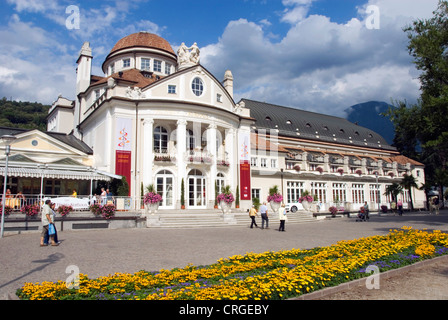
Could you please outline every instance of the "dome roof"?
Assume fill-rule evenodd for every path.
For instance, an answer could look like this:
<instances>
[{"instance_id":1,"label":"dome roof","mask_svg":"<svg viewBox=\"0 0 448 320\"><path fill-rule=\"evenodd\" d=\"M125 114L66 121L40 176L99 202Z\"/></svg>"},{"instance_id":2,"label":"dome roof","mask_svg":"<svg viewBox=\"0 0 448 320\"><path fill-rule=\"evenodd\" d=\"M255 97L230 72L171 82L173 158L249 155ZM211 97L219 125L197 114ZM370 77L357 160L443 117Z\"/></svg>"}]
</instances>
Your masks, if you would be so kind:
<instances>
[{"instance_id":1,"label":"dome roof","mask_svg":"<svg viewBox=\"0 0 448 320\"><path fill-rule=\"evenodd\" d=\"M139 32L127 36L119 40L112 49L109 55L119 50L127 48L140 47L145 47L159 49L175 55L175 53L172 48L170 44L164 39L157 35L147 32Z\"/></svg>"}]
</instances>

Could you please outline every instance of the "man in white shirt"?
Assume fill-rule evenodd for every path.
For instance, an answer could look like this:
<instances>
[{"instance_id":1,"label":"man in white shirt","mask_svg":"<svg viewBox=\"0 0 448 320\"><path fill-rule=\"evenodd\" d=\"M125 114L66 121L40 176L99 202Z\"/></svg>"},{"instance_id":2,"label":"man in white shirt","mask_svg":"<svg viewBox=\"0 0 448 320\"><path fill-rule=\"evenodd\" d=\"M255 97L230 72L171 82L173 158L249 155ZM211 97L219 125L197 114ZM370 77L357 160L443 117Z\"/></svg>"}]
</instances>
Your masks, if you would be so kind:
<instances>
[{"instance_id":1,"label":"man in white shirt","mask_svg":"<svg viewBox=\"0 0 448 320\"><path fill-rule=\"evenodd\" d=\"M54 221L52 221L51 213L52 213L50 206L51 202L49 199L45 201L45 204L42 209L42 215L41 219L42 223L42 229L40 245L41 247L46 246L44 243L44 239L46 234L47 234L49 229L49 225L54 223ZM59 244L54 241L54 235L50 235L51 243L52 246L59 246L57 245Z\"/></svg>"}]
</instances>

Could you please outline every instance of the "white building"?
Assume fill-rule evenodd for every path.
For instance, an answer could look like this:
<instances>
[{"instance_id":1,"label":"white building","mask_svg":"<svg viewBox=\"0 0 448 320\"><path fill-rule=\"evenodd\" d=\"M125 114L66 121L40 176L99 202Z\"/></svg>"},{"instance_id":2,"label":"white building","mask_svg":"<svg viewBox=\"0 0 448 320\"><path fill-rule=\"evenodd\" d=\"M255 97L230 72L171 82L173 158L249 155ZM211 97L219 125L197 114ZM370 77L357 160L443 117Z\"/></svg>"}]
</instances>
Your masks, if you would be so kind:
<instances>
[{"instance_id":1,"label":"white building","mask_svg":"<svg viewBox=\"0 0 448 320\"><path fill-rule=\"evenodd\" d=\"M215 186L230 185L234 193L239 186L242 209L247 209L255 196L265 201L269 187L279 185L287 201L295 201L303 190L308 190L327 206L337 200L352 203L353 208L367 200L375 205L378 201L376 189L380 185L382 204L387 202L384 192L387 185L399 181L404 173L413 174L420 183L424 182L423 165L402 156L378 134L340 118L243 99L237 103L233 100L233 75L227 70L221 82L200 64L199 49L195 43L188 49L183 43L176 54L165 39L151 33L139 32L123 38L116 43L102 65L104 76L91 75L92 52L89 43L84 43L78 58L76 100L72 101L59 97L48 115L48 131L58 131L73 135L93 150L93 166L100 171L126 176L131 189L131 196L141 196L141 186L154 185L163 198L160 209L173 209L180 208L182 178L185 185L185 206L190 209L213 208L215 200ZM413 189L415 206L423 206L424 193Z\"/></svg>"}]
</instances>

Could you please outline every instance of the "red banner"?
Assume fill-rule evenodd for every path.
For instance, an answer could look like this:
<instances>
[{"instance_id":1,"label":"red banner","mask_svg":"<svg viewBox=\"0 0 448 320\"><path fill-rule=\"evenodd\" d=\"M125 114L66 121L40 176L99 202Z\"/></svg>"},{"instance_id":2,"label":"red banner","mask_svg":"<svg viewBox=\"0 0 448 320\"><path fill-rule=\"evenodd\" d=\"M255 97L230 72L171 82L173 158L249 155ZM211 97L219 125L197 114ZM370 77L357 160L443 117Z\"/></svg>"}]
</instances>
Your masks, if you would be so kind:
<instances>
[{"instance_id":1,"label":"red banner","mask_svg":"<svg viewBox=\"0 0 448 320\"><path fill-rule=\"evenodd\" d=\"M251 200L251 169L249 161L241 161L240 164L240 199L243 200Z\"/></svg>"},{"instance_id":2,"label":"red banner","mask_svg":"<svg viewBox=\"0 0 448 320\"><path fill-rule=\"evenodd\" d=\"M129 185L129 195L130 197L131 185L131 151L124 151L116 150L115 170L115 174L123 176L125 176L127 181Z\"/></svg>"}]
</instances>

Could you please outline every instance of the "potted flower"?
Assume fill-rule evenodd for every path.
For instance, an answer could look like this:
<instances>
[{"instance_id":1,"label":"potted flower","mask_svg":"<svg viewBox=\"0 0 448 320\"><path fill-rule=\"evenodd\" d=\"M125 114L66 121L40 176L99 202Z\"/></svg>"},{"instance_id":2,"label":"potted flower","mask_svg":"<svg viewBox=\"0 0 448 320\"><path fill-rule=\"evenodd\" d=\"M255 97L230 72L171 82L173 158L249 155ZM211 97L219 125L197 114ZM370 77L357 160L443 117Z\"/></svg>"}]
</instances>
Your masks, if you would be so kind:
<instances>
[{"instance_id":1,"label":"potted flower","mask_svg":"<svg viewBox=\"0 0 448 320\"><path fill-rule=\"evenodd\" d=\"M338 212L338 210L336 206L331 206L329 209L330 212L333 218L335 217L337 212Z\"/></svg>"},{"instance_id":2,"label":"potted flower","mask_svg":"<svg viewBox=\"0 0 448 320\"><path fill-rule=\"evenodd\" d=\"M40 210L39 205L26 205L22 207L20 211L28 217L35 218L36 218L39 213Z\"/></svg>"},{"instance_id":3,"label":"potted flower","mask_svg":"<svg viewBox=\"0 0 448 320\"><path fill-rule=\"evenodd\" d=\"M360 176L362 175L362 171L359 169L354 172Z\"/></svg>"},{"instance_id":4,"label":"potted flower","mask_svg":"<svg viewBox=\"0 0 448 320\"><path fill-rule=\"evenodd\" d=\"M269 202L274 213L278 213L278 211L283 200L283 196L279 193L278 186L276 185L269 189L269 195L267 199L268 203Z\"/></svg>"},{"instance_id":5,"label":"potted flower","mask_svg":"<svg viewBox=\"0 0 448 320\"><path fill-rule=\"evenodd\" d=\"M342 168L340 168L336 171L341 175L343 175L344 171Z\"/></svg>"},{"instance_id":6,"label":"potted flower","mask_svg":"<svg viewBox=\"0 0 448 320\"><path fill-rule=\"evenodd\" d=\"M228 213L230 213L230 209L232 204L235 200L233 195L230 190L230 186L225 186L222 190L221 194L218 195L217 200L220 206L223 213L223 214Z\"/></svg>"},{"instance_id":7,"label":"potted flower","mask_svg":"<svg viewBox=\"0 0 448 320\"><path fill-rule=\"evenodd\" d=\"M162 201L162 196L155 192L154 186L152 184L147 187L147 192L144 197L144 203L146 207L146 209L150 211L151 214L154 214L158 209L160 201Z\"/></svg>"},{"instance_id":8,"label":"potted flower","mask_svg":"<svg viewBox=\"0 0 448 320\"><path fill-rule=\"evenodd\" d=\"M5 206L5 217L9 216L12 213L13 209L13 208L9 206ZM0 217L3 213L2 210L2 206L0 206Z\"/></svg>"},{"instance_id":9,"label":"potted flower","mask_svg":"<svg viewBox=\"0 0 448 320\"><path fill-rule=\"evenodd\" d=\"M73 212L73 207L71 206L61 205L57 208L57 212L61 214L62 217L66 217L72 210Z\"/></svg>"},{"instance_id":10,"label":"potted flower","mask_svg":"<svg viewBox=\"0 0 448 320\"><path fill-rule=\"evenodd\" d=\"M301 168L300 169L300 165L296 164L297 165L294 165L293 169L298 172L300 172Z\"/></svg>"},{"instance_id":11,"label":"potted flower","mask_svg":"<svg viewBox=\"0 0 448 320\"><path fill-rule=\"evenodd\" d=\"M112 219L110 218L114 217L115 211L116 209L114 204L110 203L111 204L107 204L103 206L102 207L102 214L101 212L102 217L106 219Z\"/></svg>"},{"instance_id":12,"label":"potted flower","mask_svg":"<svg viewBox=\"0 0 448 320\"><path fill-rule=\"evenodd\" d=\"M316 170L317 171L321 174L323 173L323 168L321 167L317 167Z\"/></svg>"},{"instance_id":13,"label":"potted flower","mask_svg":"<svg viewBox=\"0 0 448 320\"><path fill-rule=\"evenodd\" d=\"M305 190L302 194L300 198L299 199L299 203L301 203L303 207L306 211L309 211L310 206L314 199L313 198L309 193L309 191Z\"/></svg>"},{"instance_id":14,"label":"potted flower","mask_svg":"<svg viewBox=\"0 0 448 320\"><path fill-rule=\"evenodd\" d=\"M89 208L90 210L96 217L101 215L102 213L102 207L101 205L96 203L96 204L89 205L91 206Z\"/></svg>"}]
</instances>

